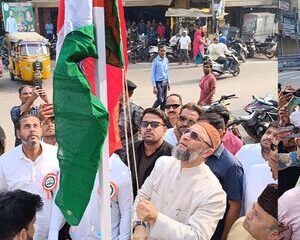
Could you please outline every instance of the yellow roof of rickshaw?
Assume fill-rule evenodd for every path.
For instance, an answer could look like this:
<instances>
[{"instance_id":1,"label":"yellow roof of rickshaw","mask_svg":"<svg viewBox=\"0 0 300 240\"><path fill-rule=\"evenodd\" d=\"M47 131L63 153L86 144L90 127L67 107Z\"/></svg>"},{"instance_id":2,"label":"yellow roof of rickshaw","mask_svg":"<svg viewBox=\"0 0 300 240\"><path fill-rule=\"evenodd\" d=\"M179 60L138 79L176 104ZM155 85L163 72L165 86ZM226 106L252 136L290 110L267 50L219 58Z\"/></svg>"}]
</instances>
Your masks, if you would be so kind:
<instances>
[{"instance_id":1,"label":"yellow roof of rickshaw","mask_svg":"<svg viewBox=\"0 0 300 240\"><path fill-rule=\"evenodd\" d=\"M14 32L9 34L9 38L11 42L15 42L16 43L22 41L40 41L47 42L48 40L46 38L35 32Z\"/></svg>"}]
</instances>

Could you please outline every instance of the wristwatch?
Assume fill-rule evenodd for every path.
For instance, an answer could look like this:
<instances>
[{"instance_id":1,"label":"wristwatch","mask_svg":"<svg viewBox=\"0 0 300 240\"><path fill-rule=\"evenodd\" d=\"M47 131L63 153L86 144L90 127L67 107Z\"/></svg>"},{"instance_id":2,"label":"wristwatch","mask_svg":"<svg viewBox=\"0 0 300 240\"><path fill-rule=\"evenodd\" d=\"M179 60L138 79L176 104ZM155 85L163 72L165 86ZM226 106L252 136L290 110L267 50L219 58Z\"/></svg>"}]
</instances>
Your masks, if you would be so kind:
<instances>
[{"instance_id":1,"label":"wristwatch","mask_svg":"<svg viewBox=\"0 0 300 240\"><path fill-rule=\"evenodd\" d=\"M146 223L142 221L138 220L136 221L134 221L133 224L133 228L135 228L137 226L142 226L146 227Z\"/></svg>"}]
</instances>

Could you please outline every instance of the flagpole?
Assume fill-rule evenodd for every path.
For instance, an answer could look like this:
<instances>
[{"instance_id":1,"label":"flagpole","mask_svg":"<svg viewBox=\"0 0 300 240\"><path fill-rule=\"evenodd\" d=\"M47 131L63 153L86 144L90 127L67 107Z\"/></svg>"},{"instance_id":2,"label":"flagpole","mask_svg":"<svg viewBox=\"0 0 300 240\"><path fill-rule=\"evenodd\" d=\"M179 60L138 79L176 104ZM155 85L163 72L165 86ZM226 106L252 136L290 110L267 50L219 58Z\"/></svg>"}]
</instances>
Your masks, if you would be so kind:
<instances>
[{"instance_id":1,"label":"flagpole","mask_svg":"<svg viewBox=\"0 0 300 240\"><path fill-rule=\"evenodd\" d=\"M95 60L95 85L96 95L108 109L107 87L106 62L105 39L105 25L104 4L104 0L93 0L93 16L95 28L96 40L97 49L99 58ZM110 197L109 186L110 182L109 169L109 152L108 135L104 143L99 171L100 200L100 210L101 232L101 240L111 240L111 218Z\"/></svg>"}]
</instances>

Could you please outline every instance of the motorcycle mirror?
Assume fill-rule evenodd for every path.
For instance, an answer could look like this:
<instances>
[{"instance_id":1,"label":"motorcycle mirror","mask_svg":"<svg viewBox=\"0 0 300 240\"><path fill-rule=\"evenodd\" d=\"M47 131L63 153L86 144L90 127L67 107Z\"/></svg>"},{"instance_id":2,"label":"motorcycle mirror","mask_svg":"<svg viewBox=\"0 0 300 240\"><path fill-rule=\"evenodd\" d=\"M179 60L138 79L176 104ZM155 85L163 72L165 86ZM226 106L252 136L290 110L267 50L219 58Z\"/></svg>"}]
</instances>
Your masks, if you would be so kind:
<instances>
[{"instance_id":1,"label":"motorcycle mirror","mask_svg":"<svg viewBox=\"0 0 300 240\"><path fill-rule=\"evenodd\" d=\"M265 101L269 101L273 99L273 94L271 93L267 95L264 99Z\"/></svg>"}]
</instances>

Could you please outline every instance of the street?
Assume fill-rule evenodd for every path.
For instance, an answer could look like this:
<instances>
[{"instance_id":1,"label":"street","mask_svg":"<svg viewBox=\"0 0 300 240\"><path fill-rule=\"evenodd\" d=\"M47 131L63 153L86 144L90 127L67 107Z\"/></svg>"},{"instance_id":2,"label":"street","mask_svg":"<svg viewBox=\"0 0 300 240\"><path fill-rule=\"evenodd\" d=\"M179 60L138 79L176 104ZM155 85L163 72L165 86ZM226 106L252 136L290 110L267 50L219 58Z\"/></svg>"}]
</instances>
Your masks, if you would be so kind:
<instances>
[{"instance_id":1,"label":"street","mask_svg":"<svg viewBox=\"0 0 300 240\"><path fill-rule=\"evenodd\" d=\"M292 85L293 87L297 89L300 88L300 72L298 71L284 71L279 73L278 78L279 82L284 86L288 85Z\"/></svg>"},{"instance_id":2,"label":"street","mask_svg":"<svg viewBox=\"0 0 300 240\"><path fill-rule=\"evenodd\" d=\"M270 93L277 94L277 61L264 59L251 59L241 65L241 74L237 77L231 77L219 79L217 83L217 91L215 99L217 99L223 94L237 94L238 99L233 99L228 107L235 116L244 115L242 107L252 100L252 94L263 97ZM170 93L177 93L181 95L184 103L192 101L197 102L200 92L198 84L202 75L203 77L202 67L195 67L194 64L178 66L175 62L170 65L171 87ZM14 82L10 81L8 72L6 72L3 78L0 78L0 124L5 130L7 137L7 150L14 146L14 138L13 125L10 116L10 109L14 106L20 104L17 90L24 83L20 82ZM150 75L151 63L139 63L130 66L127 74L129 79L138 85L133 98L136 103L142 105L144 108L151 107L155 99L155 95L153 95L150 79ZM42 84L47 91L49 98L52 99L52 78ZM39 100L35 103L40 104L43 102Z\"/></svg>"}]
</instances>

